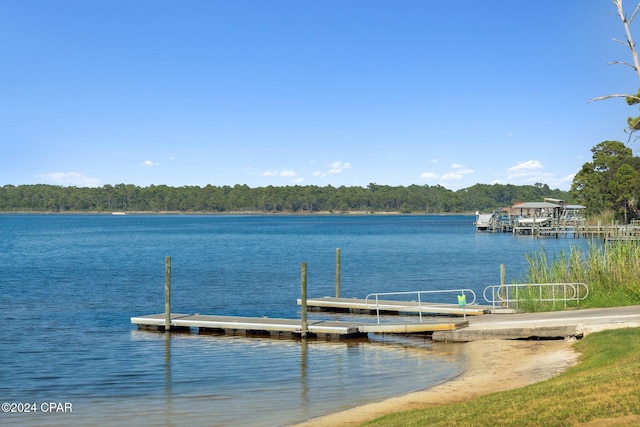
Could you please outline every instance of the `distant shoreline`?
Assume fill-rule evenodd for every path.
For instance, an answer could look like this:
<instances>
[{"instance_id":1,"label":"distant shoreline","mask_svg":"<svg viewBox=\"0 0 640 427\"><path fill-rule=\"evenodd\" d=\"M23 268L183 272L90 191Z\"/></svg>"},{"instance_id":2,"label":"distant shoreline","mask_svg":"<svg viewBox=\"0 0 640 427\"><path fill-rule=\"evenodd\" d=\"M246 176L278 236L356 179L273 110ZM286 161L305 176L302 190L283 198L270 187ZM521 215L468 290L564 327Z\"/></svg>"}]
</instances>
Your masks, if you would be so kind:
<instances>
[{"instance_id":1,"label":"distant shoreline","mask_svg":"<svg viewBox=\"0 0 640 427\"><path fill-rule=\"evenodd\" d=\"M74 211L58 212L52 211L48 212L40 211L1 211L0 215L10 215L14 214L27 215L113 215L117 216L136 215L163 215L172 216L195 215L204 215L214 216L230 215L278 216L437 216L474 216L474 213L403 213L395 211L379 211L363 212L359 211L343 212L331 212L327 211L313 212L271 212L249 211L210 212L198 211L191 212L171 211L111 211L107 212L99 211Z\"/></svg>"}]
</instances>

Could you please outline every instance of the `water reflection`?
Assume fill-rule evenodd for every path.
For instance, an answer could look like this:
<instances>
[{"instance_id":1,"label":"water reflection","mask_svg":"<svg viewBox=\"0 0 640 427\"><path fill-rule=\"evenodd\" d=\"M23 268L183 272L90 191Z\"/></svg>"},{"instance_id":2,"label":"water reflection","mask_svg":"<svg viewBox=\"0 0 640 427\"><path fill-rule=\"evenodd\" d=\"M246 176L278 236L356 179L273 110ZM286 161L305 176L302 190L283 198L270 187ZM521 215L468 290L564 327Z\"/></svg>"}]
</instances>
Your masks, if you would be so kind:
<instances>
[{"instance_id":1,"label":"water reflection","mask_svg":"<svg viewBox=\"0 0 640 427\"><path fill-rule=\"evenodd\" d=\"M186 425L203 425L267 426L289 424L431 386L458 375L463 369L463 356L455 350L458 346L445 347L434 344L424 338L395 336L371 336L369 340L328 341L178 334L131 331L131 339L145 361L139 364L139 374L147 380L147 407L162 406L156 417L145 417L146 423L175 427ZM159 388L153 387L154 366L162 369L156 370ZM154 388L163 393L154 396ZM130 421L137 423L134 415Z\"/></svg>"},{"instance_id":2,"label":"water reflection","mask_svg":"<svg viewBox=\"0 0 640 427\"><path fill-rule=\"evenodd\" d=\"M307 375L308 363L308 339L302 339L300 343L300 398L303 408L309 408L309 387ZM305 412L306 415L306 409Z\"/></svg>"},{"instance_id":3,"label":"water reflection","mask_svg":"<svg viewBox=\"0 0 640 427\"><path fill-rule=\"evenodd\" d=\"M166 425L169 427L173 427L173 423L172 416L173 412L172 397L172 386L171 363L171 332L167 332L162 335L164 335L164 369L165 385L164 389L165 393L165 405Z\"/></svg>"}]
</instances>

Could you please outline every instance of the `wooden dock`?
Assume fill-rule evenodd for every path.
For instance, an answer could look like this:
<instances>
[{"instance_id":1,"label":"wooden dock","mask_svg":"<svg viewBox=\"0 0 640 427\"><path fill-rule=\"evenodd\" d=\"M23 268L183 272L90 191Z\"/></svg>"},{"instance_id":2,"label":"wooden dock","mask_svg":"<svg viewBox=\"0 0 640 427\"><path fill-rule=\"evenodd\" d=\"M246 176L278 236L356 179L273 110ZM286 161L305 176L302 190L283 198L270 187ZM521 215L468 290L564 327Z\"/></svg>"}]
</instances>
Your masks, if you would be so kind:
<instances>
[{"instance_id":1,"label":"wooden dock","mask_svg":"<svg viewBox=\"0 0 640 427\"><path fill-rule=\"evenodd\" d=\"M170 313L171 331L178 332L189 332L231 335L263 336L276 337L300 337L302 333L302 324L300 319L288 319L261 317L261 318ZM365 323L319 320L308 320L307 337L328 339L335 338L352 338L365 337L370 333L391 333L398 334L421 333L427 334L436 331L448 331L468 326L468 321L446 322L392 323ZM139 330L165 331L165 313L130 318L132 323L137 325Z\"/></svg>"},{"instance_id":2,"label":"wooden dock","mask_svg":"<svg viewBox=\"0 0 640 427\"><path fill-rule=\"evenodd\" d=\"M449 304L425 302L390 300L381 300L377 301L370 299L367 303L366 299L348 298L320 297L322 298L307 298L307 310L320 311L328 311L347 312L365 314L398 314L402 313L409 314L414 314L419 313L424 314L441 315L464 316L468 315L473 316L482 315L490 312L492 307L488 306L472 305L468 305L463 308L456 304ZM302 300L298 299L296 304L301 305Z\"/></svg>"},{"instance_id":3,"label":"wooden dock","mask_svg":"<svg viewBox=\"0 0 640 427\"><path fill-rule=\"evenodd\" d=\"M575 238L601 238L606 241L640 240L640 224L634 222L630 225L618 225L614 224L604 225L568 225L558 224L542 226L532 225L519 225L513 227L513 235L530 235L538 237L550 237L571 236Z\"/></svg>"}]
</instances>

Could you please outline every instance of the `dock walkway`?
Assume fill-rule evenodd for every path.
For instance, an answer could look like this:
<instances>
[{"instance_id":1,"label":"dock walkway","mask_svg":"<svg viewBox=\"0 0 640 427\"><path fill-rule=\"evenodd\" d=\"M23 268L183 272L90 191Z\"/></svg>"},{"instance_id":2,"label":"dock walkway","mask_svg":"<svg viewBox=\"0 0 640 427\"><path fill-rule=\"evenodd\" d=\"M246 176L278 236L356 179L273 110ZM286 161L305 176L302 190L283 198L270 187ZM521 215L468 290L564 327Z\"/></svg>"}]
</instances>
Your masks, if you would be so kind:
<instances>
[{"instance_id":1,"label":"dock walkway","mask_svg":"<svg viewBox=\"0 0 640 427\"><path fill-rule=\"evenodd\" d=\"M617 225L613 224L605 225L570 225L562 224L540 225L529 224L525 225L517 225L512 228L513 235L530 235L538 237L549 237L572 236L575 238L601 238L606 241L629 240L640 240L640 226L636 221L632 224L628 225Z\"/></svg>"},{"instance_id":2,"label":"dock walkway","mask_svg":"<svg viewBox=\"0 0 640 427\"><path fill-rule=\"evenodd\" d=\"M385 314L414 313L444 315L464 316L468 315L473 316L481 315L491 312L492 306L471 305L467 305L463 308L456 304L450 304L425 302L390 300L380 300L378 301L353 298L320 297L322 298L307 298L307 310L324 311L332 311L347 312L365 314ZM301 306L301 299L297 299L297 304Z\"/></svg>"},{"instance_id":3,"label":"dock walkway","mask_svg":"<svg viewBox=\"0 0 640 427\"><path fill-rule=\"evenodd\" d=\"M171 313L171 330L177 332L189 332L234 335L266 336L275 337L299 337L302 333L301 319L262 318ZM454 330L468 325L468 321L445 322L373 323L314 320L310 319L307 323L307 336L322 338L350 338L365 337L370 333L431 333L435 331L443 331ZM165 313L130 318L131 322L143 330L164 331L165 325Z\"/></svg>"}]
</instances>

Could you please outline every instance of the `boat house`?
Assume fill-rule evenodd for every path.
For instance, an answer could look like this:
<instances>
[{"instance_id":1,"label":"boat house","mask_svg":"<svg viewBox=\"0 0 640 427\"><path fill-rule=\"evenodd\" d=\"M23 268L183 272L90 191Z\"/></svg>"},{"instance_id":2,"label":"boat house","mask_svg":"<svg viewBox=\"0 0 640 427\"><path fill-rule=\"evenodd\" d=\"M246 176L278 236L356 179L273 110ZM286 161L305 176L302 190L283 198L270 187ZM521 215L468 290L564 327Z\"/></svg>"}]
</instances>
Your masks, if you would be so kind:
<instances>
[{"instance_id":1,"label":"boat house","mask_svg":"<svg viewBox=\"0 0 640 427\"><path fill-rule=\"evenodd\" d=\"M476 231L506 232L510 230L514 234L545 235L573 232L577 226L584 225L584 220L580 211L586 207L579 205L565 205L564 200L554 199L544 199L544 202L519 202L510 207L495 211L491 214L484 214L476 213Z\"/></svg>"}]
</instances>

